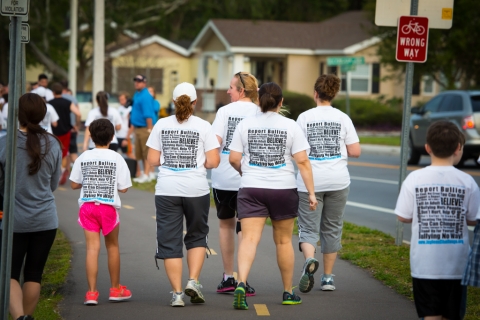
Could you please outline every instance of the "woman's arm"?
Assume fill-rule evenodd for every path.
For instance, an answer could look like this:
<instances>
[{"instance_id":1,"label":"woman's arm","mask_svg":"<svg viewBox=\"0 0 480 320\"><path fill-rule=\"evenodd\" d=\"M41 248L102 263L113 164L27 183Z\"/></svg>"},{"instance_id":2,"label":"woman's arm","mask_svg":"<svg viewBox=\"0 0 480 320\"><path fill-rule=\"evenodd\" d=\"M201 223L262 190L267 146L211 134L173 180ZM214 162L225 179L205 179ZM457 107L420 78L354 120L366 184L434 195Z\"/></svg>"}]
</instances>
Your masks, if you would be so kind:
<instances>
[{"instance_id":1,"label":"woman's arm","mask_svg":"<svg viewBox=\"0 0 480 320\"><path fill-rule=\"evenodd\" d=\"M161 152L157 150L150 148L148 150L147 159L148 163L152 166L156 167L161 166L160 160L161 154Z\"/></svg>"},{"instance_id":2,"label":"woman's arm","mask_svg":"<svg viewBox=\"0 0 480 320\"><path fill-rule=\"evenodd\" d=\"M412 220L414 219L407 219L400 216L397 216L397 217L400 222L407 223L412 223Z\"/></svg>"},{"instance_id":3,"label":"woman's arm","mask_svg":"<svg viewBox=\"0 0 480 320\"><path fill-rule=\"evenodd\" d=\"M116 132L117 131L121 129L121 124L117 124L115 127Z\"/></svg>"},{"instance_id":4,"label":"woman's arm","mask_svg":"<svg viewBox=\"0 0 480 320\"><path fill-rule=\"evenodd\" d=\"M83 149L84 151L88 150L88 145L90 137L89 127L86 127L85 129L84 138Z\"/></svg>"},{"instance_id":5,"label":"woman's arm","mask_svg":"<svg viewBox=\"0 0 480 320\"><path fill-rule=\"evenodd\" d=\"M206 169L210 169L217 168L220 162L220 159L218 147L214 149L210 150L205 153L206 159L206 160L204 165Z\"/></svg>"},{"instance_id":6,"label":"woman's arm","mask_svg":"<svg viewBox=\"0 0 480 320\"><path fill-rule=\"evenodd\" d=\"M229 162L235 170L239 172L240 175L242 175L241 167L242 153L240 152L230 150Z\"/></svg>"},{"instance_id":7,"label":"woman's arm","mask_svg":"<svg viewBox=\"0 0 480 320\"><path fill-rule=\"evenodd\" d=\"M348 145L346 145L348 157L356 158L360 157L361 153L361 147L359 142Z\"/></svg>"},{"instance_id":8,"label":"woman's arm","mask_svg":"<svg viewBox=\"0 0 480 320\"><path fill-rule=\"evenodd\" d=\"M76 182L71 181L71 187L74 191L76 189L80 189L82 188L82 184L74 183Z\"/></svg>"},{"instance_id":9,"label":"woman's arm","mask_svg":"<svg viewBox=\"0 0 480 320\"><path fill-rule=\"evenodd\" d=\"M305 184L307 190L309 194L310 210L315 211L318 203L316 197L314 188L313 175L310 161L305 150L294 154L293 157L298 167L303 180Z\"/></svg>"}]
</instances>

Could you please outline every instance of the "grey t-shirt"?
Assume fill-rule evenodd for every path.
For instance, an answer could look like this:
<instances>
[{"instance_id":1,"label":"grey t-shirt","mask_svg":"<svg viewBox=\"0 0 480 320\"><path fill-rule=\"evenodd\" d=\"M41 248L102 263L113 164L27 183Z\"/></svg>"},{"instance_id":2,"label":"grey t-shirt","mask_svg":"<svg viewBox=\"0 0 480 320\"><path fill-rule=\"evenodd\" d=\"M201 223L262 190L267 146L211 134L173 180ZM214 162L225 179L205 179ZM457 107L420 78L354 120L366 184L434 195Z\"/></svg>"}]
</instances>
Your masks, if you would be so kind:
<instances>
[{"instance_id":1,"label":"grey t-shirt","mask_svg":"<svg viewBox=\"0 0 480 320\"><path fill-rule=\"evenodd\" d=\"M42 161L40 169L35 175L28 175L28 166L31 161L26 149L26 142L27 138L26 134L18 130L17 137L16 176L14 227L14 232L19 233L33 232L49 230L58 228L58 220L54 195L53 192L57 187L61 173L61 166L62 156L60 144L55 137L48 135L49 149ZM0 138L0 194L4 195L4 193L7 135ZM41 137L40 140L42 144L42 154L45 152L46 140Z\"/></svg>"}]
</instances>

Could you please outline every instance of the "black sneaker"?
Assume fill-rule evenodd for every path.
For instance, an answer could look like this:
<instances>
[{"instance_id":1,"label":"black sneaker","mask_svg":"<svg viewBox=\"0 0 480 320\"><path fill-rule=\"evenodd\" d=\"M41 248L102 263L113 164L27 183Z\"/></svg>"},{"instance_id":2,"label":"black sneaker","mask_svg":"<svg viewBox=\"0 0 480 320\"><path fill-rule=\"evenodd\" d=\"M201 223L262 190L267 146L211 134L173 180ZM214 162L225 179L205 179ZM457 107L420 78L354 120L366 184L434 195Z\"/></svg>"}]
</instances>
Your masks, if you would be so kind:
<instances>
[{"instance_id":1,"label":"black sneaker","mask_svg":"<svg viewBox=\"0 0 480 320\"><path fill-rule=\"evenodd\" d=\"M232 277L230 277L225 280L224 276L223 275L221 283L217 286L217 293L231 293L235 291L237 285L236 280Z\"/></svg>"},{"instance_id":2,"label":"black sneaker","mask_svg":"<svg viewBox=\"0 0 480 320\"><path fill-rule=\"evenodd\" d=\"M248 280L246 283L246 287L245 292L246 290L246 296L248 297L257 295L256 294L255 289L249 285Z\"/></svg>"},{"instance_id":3,"label":"black sneaker","mask_svg":"<svg viewBox=\"0 0 480 320\"><path fill-rule=\"evenodd\" d=\"M282 304L285 305L292 305L301 304L302 302L301 298L293 292L293 289L291 293L285 291L283 294L283 300Z\"/></svg>"}]
</instances>

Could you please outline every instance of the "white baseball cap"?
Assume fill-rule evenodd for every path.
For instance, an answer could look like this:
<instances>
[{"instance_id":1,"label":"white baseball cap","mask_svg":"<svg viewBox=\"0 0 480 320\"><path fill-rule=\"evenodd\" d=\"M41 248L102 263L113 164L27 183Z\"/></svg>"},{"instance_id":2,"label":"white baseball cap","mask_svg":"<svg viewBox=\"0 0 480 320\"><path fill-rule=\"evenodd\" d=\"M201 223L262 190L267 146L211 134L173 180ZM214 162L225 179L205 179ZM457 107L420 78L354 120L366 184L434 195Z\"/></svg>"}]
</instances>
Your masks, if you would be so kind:
<instances>
[{"instance_id":1,"label":"white baseball cap","mask_svg":"<svg viewBox=\"0 0 480 320\"><path fill-rule=\"evenodd\" d=\"M44 87L40 86L30 92L33 93L34 93L40 96L40 97L45 98L46 96L46 89Z\"/></svg>"},{"instance_id":2,"label":"white baseball cap","mask_svg":"<svg viewBox=\"0 0 480 320\"><path fill-rule=\"evenodd\" d=\"M185 95L189 96L191 101L193 102L193 101L197 100L197 96L195 88L191 83L184 82L176 86L173 92L173 100L177 100L179 96Z\"/></svg>"}]
</instances>

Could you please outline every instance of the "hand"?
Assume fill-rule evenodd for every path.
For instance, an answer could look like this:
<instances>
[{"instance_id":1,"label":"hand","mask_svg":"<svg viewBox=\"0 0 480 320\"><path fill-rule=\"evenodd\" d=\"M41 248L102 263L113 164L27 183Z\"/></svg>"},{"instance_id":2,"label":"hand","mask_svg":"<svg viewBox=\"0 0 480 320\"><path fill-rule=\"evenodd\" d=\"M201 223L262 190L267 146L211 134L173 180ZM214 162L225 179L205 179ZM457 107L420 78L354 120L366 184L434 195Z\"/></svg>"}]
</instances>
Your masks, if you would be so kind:
<instances>
[{"instance_id":1,"label":"hand","mask_svg":"<svg viewBox=\"0 0 480 320\"><path fill-rule=\"evenodd\" d=\"M126 138L125 140L122 141L121 146L123 147L127 147L128 146L128 142Z\"/></svg>"},{"instance_id":2,"label":"hand","mask_svg":"<svg viewBox=\"0 0 480 320\"><path fill-rule=\"evenodd\" d=\"M318 204L315 194L310 194L309 196L309 200L310 208L308 208L312 211L315 211L317 207Z\"/></svg>"}]
</instances>

